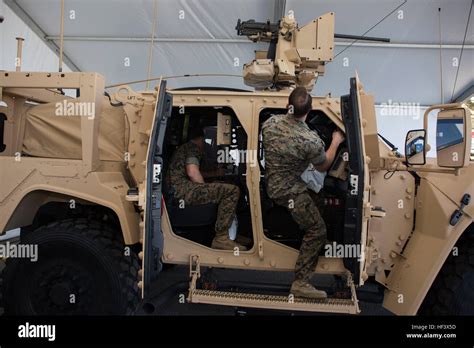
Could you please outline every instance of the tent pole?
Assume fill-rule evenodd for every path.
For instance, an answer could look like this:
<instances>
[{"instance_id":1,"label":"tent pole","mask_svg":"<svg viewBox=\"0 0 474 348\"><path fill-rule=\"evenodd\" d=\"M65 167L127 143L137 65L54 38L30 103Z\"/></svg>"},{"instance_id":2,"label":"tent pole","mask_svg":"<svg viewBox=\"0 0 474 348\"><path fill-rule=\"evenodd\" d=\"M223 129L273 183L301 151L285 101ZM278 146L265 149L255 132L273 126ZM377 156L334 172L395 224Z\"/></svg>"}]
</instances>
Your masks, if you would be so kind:
<instances>
[{"instance_id":1,"label":"tent pole","mask_svg":"<svg viewBox=\"0 0 474 348\"><path fill-rule=\"evenodd\" d=\"M62 72L63 70L63 56L64 36L64 4L65 0L61 0L61 14L60 33L60 44L59 63L59 72Z\"/></svg>"},{"instance_id":2,"label":"tent pole","mask_svg":"<svg viewBox=\"0 0 474 348\"><path fill-rule=\"evenodd\" d=\"M157 15L157 0L154 0L153 5L153 15L152 34L150 42L148 60L148 68L146 86L145 90L149 90L150 79L152 71L153 51L154 42L155 38L155 31Z\"/></svg>"}]
</instances>

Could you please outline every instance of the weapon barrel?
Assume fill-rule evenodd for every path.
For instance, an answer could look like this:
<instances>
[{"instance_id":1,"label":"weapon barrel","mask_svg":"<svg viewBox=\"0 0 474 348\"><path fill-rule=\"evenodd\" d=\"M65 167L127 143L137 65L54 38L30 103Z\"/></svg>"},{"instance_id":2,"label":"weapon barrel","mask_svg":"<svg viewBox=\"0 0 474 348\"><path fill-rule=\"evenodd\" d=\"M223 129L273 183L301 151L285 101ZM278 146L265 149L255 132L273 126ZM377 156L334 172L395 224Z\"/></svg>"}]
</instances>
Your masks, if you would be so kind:
<instances>
[{"instance_id":1,"label":"weapon barrel","mask_svg":"<svg viewBox=\"0 0 474 348\"><path fill-rule=\"evenodd\" d=\"M373 37L363 36L354 35L340 34L335 34L334 37L337 38L342 39L346 39L362 41L367 41L386 42L390 42L390 38Z\"/></svg>"}]
</instances>

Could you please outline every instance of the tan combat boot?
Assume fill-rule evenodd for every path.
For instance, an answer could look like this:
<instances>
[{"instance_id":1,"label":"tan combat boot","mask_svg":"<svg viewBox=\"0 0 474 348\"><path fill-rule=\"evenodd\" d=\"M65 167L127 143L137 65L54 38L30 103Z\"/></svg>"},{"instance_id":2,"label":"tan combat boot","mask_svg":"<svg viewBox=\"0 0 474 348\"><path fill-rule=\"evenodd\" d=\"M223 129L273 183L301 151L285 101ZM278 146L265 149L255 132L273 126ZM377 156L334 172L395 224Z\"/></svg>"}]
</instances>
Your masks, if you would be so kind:
<instances>
[{"instance_id":1,"label":"tan combat boot","mask_svg":"<svg viewBox=\"0 0 474 348\"><path fill-rule=\"evenodd\" d=\"M224 235L217 236L213 239L211 247L214 249L229 250L233 250L237 247L240 251L245 251L248 249L247 248L236 242L229 239L228 234Z\"/></svg>"},{"instance_id":2,"label":"tan combat boot","mask_svg":"<svg viewBox=\"0 0 474 348\"><path fill-rule=\"evenodd\" d=\"M324 291L316 289L316 288L309 283L297 280L295 281L294 281L291 287L290 292L292 294L296 297L300 297L316 299L323 299L327 298L327 293Z\"/></svg>"},{"instance_id":3,"label":"tan combat boot","mask_svg":"<svg viewBox=\"0 0 474 348\"><path fill-rule=\"evenodd\" d=\"M248 248L252 243L252 239L249 238L244 236L238 235L236 236L235 242Z\"/></svg>"}]
</instances>

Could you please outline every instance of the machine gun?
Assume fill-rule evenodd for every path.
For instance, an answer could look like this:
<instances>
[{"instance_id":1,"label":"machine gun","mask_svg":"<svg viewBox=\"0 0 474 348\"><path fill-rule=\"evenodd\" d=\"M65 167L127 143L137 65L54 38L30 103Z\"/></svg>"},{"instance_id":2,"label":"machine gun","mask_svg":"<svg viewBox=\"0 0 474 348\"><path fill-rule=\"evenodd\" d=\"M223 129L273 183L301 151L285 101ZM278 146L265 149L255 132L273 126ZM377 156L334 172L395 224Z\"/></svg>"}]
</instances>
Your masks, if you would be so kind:
<instances>
[{"instance_id":1,"label":"machine gun","mask_svg":"<svg viewBox=\"0 0 474 348\"><path fill-rule=\"evenodd\" d=\"M338 34L334 34L334 13L330 12L321 16L302 27L298 26L293 16L283 17L278 23L264 22L257 22L253 20L244 21L238 20L236 28L238 36L247 36L252 42L270 42L268 51L256 51L256 57L252 62L244 65L244 83L257 89L275 88L280 89L295 86L302 86L311 91L318 77L324 74L325 64L333 60L334 52L334 38L389 42L391 39L383 38Z\"/></svg>"},{"instance_id":2,"label":"machine gun","mask_svg":"<svg viewBox=\"0 0 474 348\"><path fill-rule=\"evenodd\" d=\"M238 36L246 36L250 39L255 42L260 41L272 41L268 39L277 39L277 35L280 22L274 23L269 22L271 21L263 22L257 22L252 19L243 22L239 18L235 30L236 28ZM383 42L390 42L389 38L374 37L362 36L358 35L338 34L334 34L334 38L355 40Z\"/></svg>"},{"instance_id":3,"label":"machine gun","mask_svg":"<svg viewBox=\"0 0 474 348\"><path fill-rule=\"evenodd\" d=\"M242 22L239 18L235 30L236 28L238 36L246 36L250 39L255 42L260 41L269 41L273 39L277 39L277 34L280 22L276 23L270 23L270 21L264 22L257 22L253 19Z\"/></svg>"}]
</instances>

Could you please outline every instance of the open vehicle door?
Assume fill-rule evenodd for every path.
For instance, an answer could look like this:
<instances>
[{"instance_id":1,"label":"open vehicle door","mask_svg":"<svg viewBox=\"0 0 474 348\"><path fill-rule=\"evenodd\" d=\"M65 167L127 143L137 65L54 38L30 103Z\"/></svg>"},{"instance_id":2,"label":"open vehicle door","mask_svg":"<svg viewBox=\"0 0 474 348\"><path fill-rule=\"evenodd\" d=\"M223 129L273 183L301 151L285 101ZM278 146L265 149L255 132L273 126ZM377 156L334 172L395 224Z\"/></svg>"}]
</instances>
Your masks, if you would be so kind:
<instances>
[{"instance_id":1,"label":"open vehicle door","mask_svg":"<svg viewBox=\"0 0 474 348\"><path fill-rule=\"evenodd\" d=\"M346 195L343 244L352 246L351 250L358 250L360 254L358 257L346 258L344 260L345 267L350 270L353 275L355 285L363 285L365 278L366 250L368 227L368 220L370 216L369 189L369 170L366 153L364 138L364 129L362 125L362 119L361 96L360 91L361 87L358 77L350 78L350 94L341 97L341 110L346 132L346 140L349 152L349 188Z\"/></svg>"},{"instance_id":2,"label":"open vehicle door","mask_svg":"<svg viewBox=\"0 0 474 348\"><path fill-rule=\"evenodd\" d=\"M162 153L167 121L171 115L172 109L172 95L166 92L166 81L161 81L159 87L156 100L152 131L150 135L146 164L145 183L146 187L144 217L144 229L142 268L143 273L142 294L143 299L149 294L150 286L157 277L162 268L161 258L164 245L163 235L161 230L162 196L162 170L163 166Z\"/></svg>"}]
</instances>

